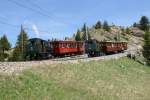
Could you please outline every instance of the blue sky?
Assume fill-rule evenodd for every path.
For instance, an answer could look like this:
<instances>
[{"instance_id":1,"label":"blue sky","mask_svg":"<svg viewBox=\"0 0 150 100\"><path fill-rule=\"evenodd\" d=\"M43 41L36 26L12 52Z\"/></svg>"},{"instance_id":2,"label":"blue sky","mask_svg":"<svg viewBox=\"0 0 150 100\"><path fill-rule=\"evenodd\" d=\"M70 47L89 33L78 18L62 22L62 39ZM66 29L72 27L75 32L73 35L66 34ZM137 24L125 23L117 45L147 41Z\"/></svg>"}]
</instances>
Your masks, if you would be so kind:
<instances>
[{"instance_id":1,"label":"blue sky","mask_svg":"<svg viewBox=\"0 0 150 100\"><path fill-rule=\"evenodd\" d=\"M14 47L14 45L17 39L17 37L20 31L20 27L13 27L12 25L19 25L23 24L30 38L35 37L39 37L44 39L59 38L61 39L66 36L72 36L76 31L79 28L86 22L88 26L92 26L94 24L99 20L103 21L106 20L111 24L112 23L117 24L115 25L128 26L132 24L132 23L138 21L142 15L147 15L150 19L150 1L148 0L11 0L12 2L10 2L10 0L1 0L0 7L0 35L1 37L4 33L5 34L9 37L8 38ZM19 6L14 3L13 2L16 2L25 5L22 7ZM29 8L31 8L32 9L22 8L25 7L24 6ZM40 6L40 8L38 7L36 6ZM11 24L11 25L7 25L7 24Z\"/></svg>"}]
</instances>

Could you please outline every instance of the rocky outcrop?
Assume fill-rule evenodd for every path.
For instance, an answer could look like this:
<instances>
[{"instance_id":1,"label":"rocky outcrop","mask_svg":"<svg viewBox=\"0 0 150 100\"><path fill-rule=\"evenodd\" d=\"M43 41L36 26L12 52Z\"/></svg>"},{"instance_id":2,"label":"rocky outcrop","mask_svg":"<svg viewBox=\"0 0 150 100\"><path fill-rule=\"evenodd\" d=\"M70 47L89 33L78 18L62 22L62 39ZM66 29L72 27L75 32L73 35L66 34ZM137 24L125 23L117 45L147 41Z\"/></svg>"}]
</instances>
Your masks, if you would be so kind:
<instances>
[{"instance_id":1,"label":"rocky outcrop","mask_svg":"<svg viewBox=\"0 0 150 100\"><path fill-rule=\"evenodd\" d=\"M134 28L130 28L132 36L133 35L139 37L143 37L145 33L145 32L139 29L140 28L132 27Z\"/></svg>"}]
</instances>

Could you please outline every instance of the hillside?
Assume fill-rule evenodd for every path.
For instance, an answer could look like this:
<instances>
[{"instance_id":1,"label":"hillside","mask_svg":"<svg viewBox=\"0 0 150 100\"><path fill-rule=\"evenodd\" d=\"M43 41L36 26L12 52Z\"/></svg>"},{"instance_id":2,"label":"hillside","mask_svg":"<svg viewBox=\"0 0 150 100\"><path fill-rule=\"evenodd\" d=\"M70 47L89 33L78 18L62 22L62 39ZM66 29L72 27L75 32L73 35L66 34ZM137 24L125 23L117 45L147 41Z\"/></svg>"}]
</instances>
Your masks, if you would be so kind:
<instances>
[{"instance_id":1,"label":"hillside","mask_svg":"<svg viewBox=\"0 0 150 100\"><path fill-rule=\"evenodd\" d=\"M126 31L123 27L115 26L111 26L110 29L111 27L111 31L109 32L103 30L105 29L100 28L102 29L97 29L93 28L93 27L88 30L90 31L88 31L91 36L92 39L96 39L100 41L126 41L130 44L129 45L137 44L135 45L143 45L143 41L144 41L143 37L145 33L143 33L145 32L139 29L140 28L130 27L129 29L129 33L126 33ZM83 32L81 32L81 37L83 36Z\"/></svg>"},{"instance_id":2,"label":"hillside","mask_svg":"<svg viewBox=\"0 0 150 100\"><path fill-rule=\"evenodd\" d=\"M122 26L117 26L113 25L115 26L110 26L110 32L106 31L102 28L98 29L93 28L95 27L89 28L87 32L90 34L91 38L91 39L95 39L99 41L124 41L128 42L128 50L131 51L136 52L140 52L141 55L143 53L141 52L143 48L144 42L144 37L143 39L145 32L136 27L129 27L127 32L127 28L121 27ZM80 35L81 39L84 35L84 32L81 32ZM75 37L71 39L71 40L75 39Z\"/></svg>"},{"instance_id":3,"label":"hillside","mask_svg":"<svg viewBox=\"0 0 150 100\"><path fill-rule=\"evenodd\" d=\"M150 68L142 65L134 61L127 58L123 58L119 60L101 61L94 61L86 63L82 62L73 64L56 64L44 66L40 66L29 70L24 71L22 74L9 76L0 75L0 99L7 100L148 100L150 97L149 92L150 94L150 76L149 78L150 72Z\"/></svg>"}]
</instances>

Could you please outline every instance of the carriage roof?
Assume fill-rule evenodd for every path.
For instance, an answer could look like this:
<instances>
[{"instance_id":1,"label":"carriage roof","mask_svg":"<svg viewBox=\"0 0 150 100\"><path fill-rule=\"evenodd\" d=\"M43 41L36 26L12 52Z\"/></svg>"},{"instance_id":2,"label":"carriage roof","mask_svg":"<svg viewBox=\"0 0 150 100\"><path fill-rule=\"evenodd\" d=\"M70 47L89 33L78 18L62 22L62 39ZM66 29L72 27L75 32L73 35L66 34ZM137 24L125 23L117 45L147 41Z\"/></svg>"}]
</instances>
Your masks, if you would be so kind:
<instances>
[{"instance_id":1,"label":"carriage roof","mask_svg":"<svg viewBox=\"0 0 150 100\"><path fill-rule=\"evenodd\" d=\"M46 42L48 41L38 38L32 38L28 40L31 41L35 41L39 40L40 41Z\"/></svg>"}]
</instances>

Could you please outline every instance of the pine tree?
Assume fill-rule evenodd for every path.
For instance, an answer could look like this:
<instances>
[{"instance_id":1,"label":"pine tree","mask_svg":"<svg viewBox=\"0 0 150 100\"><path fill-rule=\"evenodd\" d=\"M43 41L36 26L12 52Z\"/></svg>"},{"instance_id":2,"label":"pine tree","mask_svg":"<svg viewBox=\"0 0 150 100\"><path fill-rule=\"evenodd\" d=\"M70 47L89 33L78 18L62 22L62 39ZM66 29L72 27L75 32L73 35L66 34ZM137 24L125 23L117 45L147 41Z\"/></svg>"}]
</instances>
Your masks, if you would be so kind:
<instances>
[{"instance_id":1,"label":"pine tree","mask_svg":"<svg viewBox=\"0 0 150 100\"><path fill-rule=\"evenodd\" d=\"M146 32L145 35L144 40L145 38L145 42L143 54L146 59L148 64L150 65L150 32Z\"/></svg>"},{"instance_id":2,"label":"pine tree","mask_svg":"<svg viewBox=\"0 0 150 100\"><path fill-rule=\"evenodd\" d=\"M86 23L85 23L82 28L81 30L82 32L86 32L86 27L87 29Z\"/></svg>"},{"instance_id":3,"label":"pine tree","mask_svg":"<svg viewBox=\"0 0 150 100\"><path fill-rule=\"evenodd\" d=\"M102 26L100 21L98 21L95 26L95 29L101 29Z\"/></svg>"},{"instance_id":4,"label":"pine tree","mask_svg":"<svg viewBox=\"0 0 150 100\"><path fill-rule=\"evenodd\" d=\"M82 40L84 41L92 39L91 38L90 31L89 33L89 29L90 28L86 27L84 32L83 33Z\"/></svg>"},{"instance_id":5,"label":"pine tree","mask_svg":"<svg viewBox=\"0 0 150 100\"><path fill-rule=\"evenodd\" d=\"M4 61L4 57L3 52L1 38L0 40L0 61Z\"/></svg>"},{"instance_id":6,"label":"pine tree","mask_svg":"<svg viewBox=\"0 0 150 100\"><path fill-rule=\"evenodd\" d=\"M138 27L144 31L148 31L149 29L149 20L146 16L142 16L140 20L140 27Z\"/></svg>"},{"instance_id":7,"label":"pine tree","mask_svg":"<svg viewBox=\"0 0 150 100\"><path fill-rule=\"evenodd\" d=\"M1 43L0 41L2 52L3 50L3 53L6 51L10 50L11 46L11 45L8 40L6 35L2 35L4 36L0 39Z\"/></svg>"},{"instance_id":8,"label":"pine tree","mask_svg":"<svg viewBox=\"0 0 150 100\"><path fill-rule=\"evenodd\" d=\"M83 35L82 36L81 40L85 41L86 39L87 41L87 27L85 23L82 28Z\"/></svg>"},{"instance_id":9,"label":"pine tree","mask_svg":"<svg viewBox=\"0 0 150 100\"><path fill-rule=\"evenodd\" d=\"M79 29L78 30L76 34L75 39L77 41L81 41L81 33Z\"/></svg>"},{"instance_id":10,"label":"pine tree","mask_svg":"<svg viewBox=\"0 0 150 100\"><path fill-rule=\"evenodd\" d=\"M2 43L2 38L0 38L0 54L4 53L3 52Z\"/></svg>"},{"instance_id":11,"label":"pine tree","mask_svg":"<svg viewBox=\"0 0 150 100\"><path fill-rule=\"evenodd\" d=\"M133 27L138 27L138 25L135 21L135 23L133 23Z\"/></svg>"},{"instance_id":12,"label":"pine tree","mask_svg":"<svg viewBox=\"0 0 150 100\"><path fill-rule=\"evenodd\" d=\"M11 46L8 40L6 35L3 35L1 39L0 37L0 61L4 61L5 58L8 58L9 55L4 51L6 51L10 50Z\"/></svg>"},{"instance_id":13,"label":"pine tree","mask_svg":"<svg viewBox=\"0 0 150 100\"><path fill-rule=\"evenodd\" d=\"M27 51L26 49L27 45L28 38L27 34L21 25L21 31L19 35L18 36L18 37L15 49L14 50L12 60L13 60L16 61L14 60L20 61L25 60L26 55Z\"/></svg>"},{"instance_id":14,"label":"pine tree","mask_svg":"<svg viewBox=\"0 0 150 100\"><path fill-rule=\"evenodd\" d=\"M66 37L65 36L65 40L68 40L70 38Z\"/></svg>"},{"instance_id":15,"label":"pine tree","mask_svg":"<svg viewBox=\"0 0 150 100\"><path fill-rule=\"evenodd\" d=\"M104 30L110 32L110 28L107 21L104 21L103 28Z\"/></svg>"}]
</instances>

